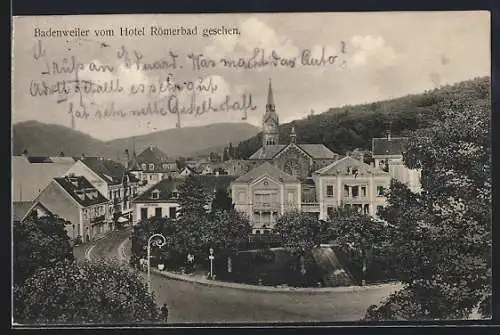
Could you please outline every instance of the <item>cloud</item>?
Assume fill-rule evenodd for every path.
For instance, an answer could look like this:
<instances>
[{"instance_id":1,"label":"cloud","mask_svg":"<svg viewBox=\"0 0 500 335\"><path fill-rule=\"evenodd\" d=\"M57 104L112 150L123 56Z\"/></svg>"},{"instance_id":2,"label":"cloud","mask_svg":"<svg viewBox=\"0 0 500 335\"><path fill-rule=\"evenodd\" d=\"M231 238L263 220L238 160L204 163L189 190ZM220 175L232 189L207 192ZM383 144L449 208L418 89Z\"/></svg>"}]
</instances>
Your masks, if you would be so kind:
<instances>
[{"instance_id":1,"label":"cloud","mask_svg":"<svg viewBox=\"0 0 500 335\"><path fill-rule=\"evenodd\" d=\"M380 36L375 37L370 35L364 36L355 35L351 40L352 54L350 62L353 67L359 67L368 65L385 66L393 65L400 58L391 46L386 45L385 40Z\"/></svg>"},{"instance_id":2,"label":"cloud","mask_svg":"<svg viewBox=\"0 0 500 335\"><path fill-rule=\"evenodd\" d=\"M293 57L298 54L298 49L294 44L292 40L285 36L281 36L274 29L264 22L255 17L252 17L241 22L240 27L240 35L224 36L217 37L214 42L205 48L205 54L214 57L221 57L230 54L247 54L257 48L263 48L268 52L275 50L280 56Z\"/></svg>"}]
</instances>

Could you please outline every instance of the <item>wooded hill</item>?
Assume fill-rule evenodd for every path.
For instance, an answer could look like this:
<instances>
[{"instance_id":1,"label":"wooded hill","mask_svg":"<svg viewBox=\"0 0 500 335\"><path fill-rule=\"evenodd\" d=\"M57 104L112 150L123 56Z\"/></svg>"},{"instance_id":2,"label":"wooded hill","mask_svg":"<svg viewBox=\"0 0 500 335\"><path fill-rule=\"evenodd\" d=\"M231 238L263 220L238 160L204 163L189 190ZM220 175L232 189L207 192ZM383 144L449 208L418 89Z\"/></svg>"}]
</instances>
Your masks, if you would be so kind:
<instances>
[{"instance_id":1,"label":"wooded hill","mask_svg":"<svg viewBox=\"0 0 500 335\"><path fill-rule=\"evenodd\" d=\"M428 127L442 115L442 111L454 101L466 99L471 105L490 104L490 77L480 77L435 89L420 94L410 95L395 99L359 105L332 108L325 112L317 115L311 115L304 119L294 121L287 124L280 125L280 143L288 143L290 130L293 124L297 133L297 143L322 143L336 153L343 154L357 148L365 150L371 149L372 138L386 136L389 129L392 136L404 136L412 131ZM237 148L240 157L246 159L260 147L262 133L247 140L240 142Z\"/></svg>"}]
</instances>

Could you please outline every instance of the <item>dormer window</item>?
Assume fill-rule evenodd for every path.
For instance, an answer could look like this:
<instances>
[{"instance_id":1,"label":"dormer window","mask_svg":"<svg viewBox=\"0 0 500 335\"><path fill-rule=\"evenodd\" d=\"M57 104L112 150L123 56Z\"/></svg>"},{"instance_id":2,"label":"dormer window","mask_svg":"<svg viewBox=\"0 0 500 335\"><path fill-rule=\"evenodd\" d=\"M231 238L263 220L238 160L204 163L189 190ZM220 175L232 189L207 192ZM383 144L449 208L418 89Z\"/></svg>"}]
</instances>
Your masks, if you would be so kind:
<instances>
[{"instance_id":1,"label":"dormer window","mask_svg":"<svg viewBox=\"0 0 500 335\"><path fill-rule=\"evenodd\" d=\"M160 191L156 189L152 191L151 195L152 199L159 199L159 197Z\"/></svg>"},{"instance_id":2,"label":"dormer window","mask_svg":"<svg viewBox=\"0 0 500 335\"><path fill-rule=\"evenodd\" d=\"M178 192L176 189L172 191L172 197L174 198L178 198Z\"/></svg>"},{"instance_id":3,"label":"dormer window","mask_svg":"<svg viewBox=\"0 0 500 335\"><path fill-rule=\"evenodd\" d=\"M154 164L149 164L149 170L154 170Z\"/></svg>"}]
</instances>

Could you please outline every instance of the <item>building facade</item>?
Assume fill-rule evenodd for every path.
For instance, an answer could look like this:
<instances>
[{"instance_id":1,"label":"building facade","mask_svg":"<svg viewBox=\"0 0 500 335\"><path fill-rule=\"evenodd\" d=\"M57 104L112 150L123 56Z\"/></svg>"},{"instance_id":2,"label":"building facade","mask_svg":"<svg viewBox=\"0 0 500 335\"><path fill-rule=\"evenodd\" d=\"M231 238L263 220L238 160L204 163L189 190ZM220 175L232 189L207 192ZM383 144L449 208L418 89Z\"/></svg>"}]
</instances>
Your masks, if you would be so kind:
<instances>
[{"instance_id":1,"label":"building facade","mask_svg":"<svg viewBox=\"0 0 500 335\"><path fill-rule=\"evenodd\" d=\"M109 201L108 207L106 211L106 221L113 222L126 220L132 223L132 200L138 193L138 180L133 174L128 172L122 164L106 159L99 157L82 157L64 174L67 176L83 176L87 180Z\"/></svg>"},{"instance_id":2,"label":"building facade","mask_svg":"<svg viewBox=\"0 0 500 335\"><path fill-rule=\"evenodd\" d=\"M249 218L253 232L259 234L261 233L266 234L274 227L277 218L284 213L297 207L296 205L301 203L301 187L299 179L295 176L287 174L268 162L265 162L238 178L231 183L231 195L235 209L246 214Z\"/></svg>"},{"instance_id":3,"label":"building facade","mask_svg":"<svg viewBox=\"0 0 500 335\"><path fill-rule=\"evenodd\" d=\"M167 155L155 146L151 145L145 149L137 156L135 156L135 150L132 155L132 158L128 157L129 165L128 169L133 173L136 178L140 180L140 186L142 191L164 179L171 177L175 177L177 173L177 163L174 159L170 159Z\"/></svg>"},{"instance_id":4,"label":"building facade","mask_svg":"<svg viewBox=\"0 0 500 335\"><path fill-rule=\"evenodd\" d=\"M408 146L408 138L402 137L391 137L390 132L386 138L374 138L372 141L372 154L375 166L385 170L389 173L391 177L407 185L412 192L419 192L421 189L420 177L421 179L421 171L417 169L410 169L404 165L403 159L403 155L406 151Z\"/></svg>"},{"instance_id":5,"label":"building facade","mask_svg":"<svg viewBox=\"0 0 500 335\"><path fill-rule=\"evenodd\" d=\"M174 219L177 217L177 212L179 207L178 198L178 186L183 182L179 180L171 178L167 178L160 181L151 187L133 200L134 211L133 220L134 225L142 220L155 216L160 217L166 217Z\"/></svg>"},{"instance_id":6,"label":"building facade","mask_svg":"<svg viewBox=\"0 0 500 335\"><path fill-rule=\"evenodd\" d=\"M71 240L75 240L79 235L84 242L92 241L95 237L112 229L112 225L106 220L106 210L109 202L85 177L74 175L56 178L34 199L32 207L28 212L37 209L43 208L50 213L72 223L65 226L67 233Z\"/></svg>"}]
</instances>

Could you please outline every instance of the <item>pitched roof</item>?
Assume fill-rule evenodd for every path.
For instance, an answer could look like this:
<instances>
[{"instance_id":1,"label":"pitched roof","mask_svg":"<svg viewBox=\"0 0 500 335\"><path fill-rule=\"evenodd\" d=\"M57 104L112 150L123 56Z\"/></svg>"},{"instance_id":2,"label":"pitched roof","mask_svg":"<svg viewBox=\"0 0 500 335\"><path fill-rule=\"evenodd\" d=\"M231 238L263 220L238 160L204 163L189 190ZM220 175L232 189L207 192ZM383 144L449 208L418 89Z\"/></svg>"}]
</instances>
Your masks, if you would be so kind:
<instances>
[{"instance_id":1,"label":"pitched roof","mask_svg":"<svg viewBox=\"0 0 500 335\"><path fill-rule=\"evenodd\" d=\"M45 163L31 163L25 156L12 156L12 173L13 201L33 201L47 185L51 182L53 178L62 176L70 169L74 162L58 162L56 163L49 161Z\"/></svg>"},{"instance_id":2,"label":"pitched roof","mask_svg":"<svg viewBox=\"0 0 500 335\"><path fill-rule=\"evenodd\" d=\"M349 156L346 156L337 160L331 164L320 169L314 172L314 174L321 175L326 175L349 174L346 168L357 168L357 175L369 174L373 175L382 176L390 176L388 173L377 167L372 166Z\"/></svg>"},{"instance_id":3,"label":"pitched roof","mask_svg":"<svg viewBox=\"0 0 500 335\"><path fill-rule=\"evenodd\" d=\"M12 216L13 220L18 221L22 220L25 217L29 210L32 206L32 201L14 201L12 204Z\"/></svg>"},{"instance_id":4,"label":"pitched roof","mask_svg":"<svg viewBox=\"0 0 500 335\"><path fill-rule=\"evenodd\" d=\"M173 179L167 178L169 179L164 179L157 183L153 185L132 201L135 202L164 202L172 200L172 192L181 184L185 181L182 179L177 179L171 178ZM158 199L152 199L152 194L155 189L159 191Z\"/></svg>"},{"instance_id":5,"label":"pitched roof","mask_svg":"<svg viewBox=\"0 0 500 335\"><path fill-rule=\"evenodd\" d=\"M267 160L271 159L285 147L287 145L267 145L267 146L259 148L256 152L249 157L249 160Z\"/></svg>"},{"instance_id":6,"label":"pitched roof","mask_svg":"<svg viewBox=\"0 0 500 335\"><path fill-rule=\"evenodd\" d=\"M80 160L109 184L114 185L121 184L123 180L124 176L128 175L130 182L136 182L139 180L132 174L127 172L124 166L117 162L99 157L85 157Z\"/></svg>"},{"instance_id":7,"label":"pitched roof","mask_svg":"<svg viewBox=\"0 0 500 335\"><path fill-rule=\"evenodd\" d=\"M298 178L294 176L290 175L279 169L273 165L268 162L265 162L251 170L247 173L238 178L233 182L244 183L250 183L255 180L263 176L267 176L273 179L285 182L299 182Z\"/></svg>"},{"instance_id":8,"label":"pitched roof","mask_svg":"<svg viewBox=\"0 0 500 335\"><path fill-rule=\"evenodd\" d=\"M406 151L408 143L408 138L384 138L372 138L372 155L402 155L402 153Z\"/></svg>"},{"instance_id":9,"label":"pitched roof","mask_svg":"<svg viewBox=\"0 0 500 335\"><path fill-rule=\"evenodd\" d=\"M333 152L324 145L322 144L299 144L297 145L314 159L334 159L338 157L339 155Z\"/></svg>"},{"instance_id":10,"label":"pitched roof","mask_svg":"<svg viewBox=\"0 0 500 335\"><path fill-rule=\"evenodd\" d=\"M333 152L322 144L295 144L310 156L314 159L334 159L340 155ZM262 147L249 157L249 160L268 160L273 158L279 153L289 145L266 145L268 146Z\"/></svg>"},{"instance_id":11,"label":"pitched roof","mask_svg":"<svg viewBox=\"0 0 500 335\"><path fill-rule=\"evenodd\" d=\"M96 188L95 189L86 178L82 176L71 177L68 176L64 177L54 178L55 182L56 182L68 192L80 205L85 206L89 206L98 204L107 203L108 201Z\"/></svg>"}]
</instances>

